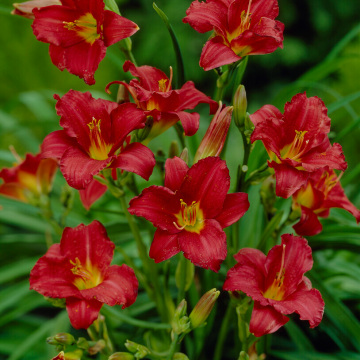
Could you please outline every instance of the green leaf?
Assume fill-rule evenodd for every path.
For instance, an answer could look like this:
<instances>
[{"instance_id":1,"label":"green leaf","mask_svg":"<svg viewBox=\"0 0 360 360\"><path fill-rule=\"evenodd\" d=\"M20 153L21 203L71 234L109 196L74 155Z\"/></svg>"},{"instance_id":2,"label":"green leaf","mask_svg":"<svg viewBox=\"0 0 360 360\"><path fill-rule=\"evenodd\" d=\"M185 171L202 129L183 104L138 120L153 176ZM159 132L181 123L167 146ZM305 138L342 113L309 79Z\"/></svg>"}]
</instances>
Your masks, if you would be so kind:
<instances>
[{"instance_id":1,"label":"green leaf","mask_svg":"<svg viewBox=\"0 0 360 360\"><path fill-rule=\"evenodd\" d=\"M270 354L280 359L289 360L360 360L360 355L355 353L347 352L342 352L335 354L325 354L317 352L288 352L272 351Z\"/></svg>"},{"instance_id":2,"label":"green leaf","mask_svg":"<svg viewBox=\"0 0 360 360\"><path fill-rule=\"evenodd\" d=\"M179 261L176 269L175 276L176 285L179 290L181 286L182 264L186 263L185 264L186 272L186 277L184 291L187 291L190 287L192 283L194 277L195 271L195 267L189 260L185 259L185 261Z\"/></svg>"},{"instance_id":3,"label":"green leaf","mask_svg":"<svg viewBox=\"0 0 360 360\"><path fill-rule=\"evenodd\" d=\"M20 301L22 300L25 295L29 292L29 282L30 281L26 280L21 282L7 288L0 293L0 314L9 308L15 305Z\"/></svg>"},{"instance_id":4,"label":"green leaf","mask_svg":"<svg viewBox=\"0 0 360 360\"><path fill-rule=\"evenodd\" d=\"M346 96L345 96L339 100L333 103L328 106L328 114L330 114L335 111L346 105L360 97L360 91L359 91Z\"/></svg>"},{"instance_id":5,"label":"green leaf","mask_svg":"<svg viewBox=\"0 0 360 360\"><path fill-rule=\"evenodd\" d=\"M289 321L284 327L293 342L297 347L299 351L313 351L315 350L311 342L299 327L294 321Z\"/></svg>"},{"instance_id":6,"label":"green leaf","mask_svg":"<svg viewBox=\"0 0 360 360\"><path fill-rule=\"evenodd\" d=\"M176 57L177 66L177 70L176 87L178 90L185 82L185 71L184 64L180 47L176 35L170 22L167 16L166 15L154 2L153 5L154 10L156 11L165 24L168 30L172 40L175 53Z\"/></svg>"},{"instance_id":7,"label":"green leaf","mask_svg":"<svg viewBox=\"0 0 360 360\"><path fill-rule=\"evenodd\" d=\"M353 121L350 124L344 128L338 133L334 139L334 142L339 142L342 138L350 133L360 125L360 117Z\"/></svg>"},{"instance_id":8,"label":"green leaf","mask_svg":"<svg viewBox=\"0 0 360 360\"><path fill-rule=\"evenodd\" d=\"M284 213L284 211L279 211L281 212L276 213L266 226L260 239L259 243L257 247L259 250L263 250L267 241L271 235L276 229L280 223L281 220Z\"/></svg>"},{"instance_id":9,"label":"green leaf","mask_svg":"<svg viewBox=\"0 0 360 360\"><path fill-rule=\"evenodd\" d=\"M13 280L21 276L29 274L39 257L34 257L36 258L29 258L14 262L4 267L0 268L0 284Z\"/></svg>"}]
</instances>

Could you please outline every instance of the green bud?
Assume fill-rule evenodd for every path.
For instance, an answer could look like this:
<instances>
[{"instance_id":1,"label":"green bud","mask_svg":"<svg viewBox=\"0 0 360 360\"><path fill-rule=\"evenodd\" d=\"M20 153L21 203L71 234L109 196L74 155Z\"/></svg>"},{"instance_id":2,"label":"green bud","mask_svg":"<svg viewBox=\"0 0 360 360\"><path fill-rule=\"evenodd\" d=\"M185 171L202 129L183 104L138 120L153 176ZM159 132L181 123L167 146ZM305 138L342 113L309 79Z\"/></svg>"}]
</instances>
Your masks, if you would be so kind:
<instances>
[{"instance_id":1,"label":"green bud","mask_svg":"<svg viewBox=\"0 0 360 360\"><path fill-rule=\"evenodd\" d=\"M179 156L179 147L178 142L174 140L173 142L172 140L169 151L169 156L167 157L172 158L176 156Z\"/></svg>"},{"instance_id":2,"label":"green bud","mask_svg":"<svg viewBox=\"0 0 360 360\"><path fill-rule=\"evenodd\" d=\"M208 317L221 291L217 291L215 288L210 290L202 296L189 316L190 323L191 329L195 329L204 323Z\"/></svg>"},{"instance_id":3,"label":"green bud","mask_svg":"<svg viewBox=\"0 0 360 360\"><path fill-rule=\"evenodd\" d=\"M57 346L58 345L62 345L53 337L48 337L46 340L46 341L49 345L53 345Z\"/></svg>"},{"instance_id":4,"label":"green bud","mask_svg":"<svg viewBox=\"0 0 360 360\"><path fill-rule=\"evenodd\" d=\"M188 149L186 148L184 148L181 153L179 157L180 157L187 165L189 160Z\"/></svg>"},{"instance_id":5,"label":"green bud","mask_svg":"<svg viewBox=\"0 0 360 360\"><path fill-rule=\"evenodd\" d=\"M79 349L78 349L71 352L65 353L65 359L68 360L81 360L82 354L83 356L83 351Z\"/></svg>"},{"instance_id":6,"label":"green bud","mask_svg":"<svg viewBox=\"0 0 360 360\"><path fill-rule=\"evenodd\" d=\"M135 358L132 354L124 352L117 352L113 354L107 359L110 360L134 360Z\"/></svg>"},{"instance_id":7,"label":"green bud","mask_svg":"<svg viewBox=\"0 0 360 360\"><path fill-rule=\"evenodd\" d=\"M245 126L245 121L247 114L246 115L247 105L247 101L245 88L243 85L239 85L235 93L233 101L234 111L234 118L235 124L239 129L243 131Z\"/></svg>"},{"instance_id":8,"label":"green bud","mask_svg":"<svg viewBox=\"0 0 360 360\"><path fill-rule=\"evenodd\" d=\"M184 332L189 329L190 325L189 319L186 315L187 309L187 303L184 298L180 303L175 311L174 317L172 322L172 326L174 333L175 331L178 335Z\"/></svg>"},{"instance_id":9,"label":"green bud","mask_svg":"<svg viewBox=\"0 0 360 360\"><path fill-rule=\"evenodd\" d=\"M141 142L145 140L148 136L153 126L154 120L152 116L147 116L145 124L145 126L143 129L139 129L138 132L137 137L138 135L138 141Z\"/></svg>"},{"instance_id":10,"label":"green bud","mask_svg":"<svg viewBox=\"0 0 360 360\"><path fill-rule=\"evenodd\" d=\"M79 339L78 337L77 344L76 342L77 346L78 347L87 351L88 350L90 346L88 342L85 338L81 337Z\"/></svg>"},{"instance_id":11,"label":"green bud","mask_svg":"<svg viewBox=\"0 0 360 360\"><path fill-rule=\"evenodd\" d=\"M71 334L67 333L60 333L56 335L55 334L54 338L56 341L63 345L72 345L75 343L75 339Z\"/></svg>"},{"instance_id":12,"label":"green bud","mask_svg":"<svg viewBox=\"0 0 360 360\"><path fill-rule=\"evenodd\" d=\"M144 346L131 341L127 340L125 344L126 348L131 352L135 353L134 357L140 359L145 357L146 356L151 353L149 349L148 348Z\"/></svg>"},{"instance_id":13,"label":"green bud","mask_svg":"<svg viewBox=\"0 0 360 360\"><path fill-rule=\"evenodd\" d=\"M277 199L275 192L276 184L275 176L269 176L264 180L260 190L260 194L262 202L264 208L268 214L275 214L276 210L277 210L274 206Z\"/></svg>"},{"instance_id":14,"label":"green bud","mask_svg":"<svg viewBox=\"0 0 360 360\"><path fill-rule=\"evenodd\" d=\"M175 360L189 360L189 359L185 354L181 353L175 353L172 359Z\"/></svg>"},{"instance_id":15,"label":"green bud","mask_svg":"<svg viewBox=\"0 0 360 360\"><path fill-rule=\"evenodd\" d=\"M250 142L250 137L252 133L255 128L255 127L250 118L250 115L247 113L246 113L244 125L245 125L245 129L244 133L247 138L248 142L249 144Z\"/></svg>"},{"instance_id":16,"label":"green bud","mask_svg":"<svg viewBox=\"0 0 360 360\"><path fill-rule=\"evenodd\" d=\"M106 346L106 342L102 339L101 339L97 341L93 346L89 347L88 351L90 355L94 355L103 350Z\"/></svg>"},{"instance_id":17,"label":"green bud","mask_svg":"<svg viewBox=\"0 0 360 360\"><path fill-rule=\"evenodd\" d=\"M239 359L237 360L249 360L249 356L248 355L245 351L241 351L240 354Z\"/></svg>"},{"instance_id":18,"label":"green bud","mask_svg":"<svg viewBox=\"0 0 360 360\"><path fill-rule=\"evenodd\" d=\"M66 307L65 300L65 299L54 298L44 297L46 301L50 302L53 306L57 307L64 308Z\"/></svg>"}]
</instances>

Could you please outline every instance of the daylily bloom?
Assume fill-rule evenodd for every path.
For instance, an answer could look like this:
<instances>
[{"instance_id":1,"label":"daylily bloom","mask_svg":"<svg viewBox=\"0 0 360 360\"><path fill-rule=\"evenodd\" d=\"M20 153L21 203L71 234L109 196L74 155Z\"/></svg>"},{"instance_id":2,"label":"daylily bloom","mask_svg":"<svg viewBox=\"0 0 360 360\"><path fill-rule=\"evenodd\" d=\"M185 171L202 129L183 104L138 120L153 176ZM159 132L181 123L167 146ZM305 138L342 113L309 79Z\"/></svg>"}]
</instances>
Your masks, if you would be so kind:
<instances>
[{"instance_id":1,"label":"daylily bloom","mask_svg":"<svg viewBox=\"0 0 360 360\"><path fill-rule=\"evenodd\" d=\"M18 164L11 168L5 168L0 171L0 178L4 181L0 186L0 194L14 199L28 203L36 203L42 194L46 195L51 191L55 174L58 166L56 160L50 159L41 160L41 155L26 154L25 161L18 157Z\"/></svg>"},{"instance_id":2,"label":"daylily bloom","mask_svg":"<svg viewBox=\"0 0 360 360\"><path fill-rule=\"evenodd\" d=\"M125 72L129 71L135 77L140 78L131 80L129 84L119 81L110 82L107 86L107 90L111 84L118 83L124 85L128 90L138 107L143 110L147 116L152 116L154 120L154 124L150 133L143 143L146 144L152 139L159 135L175 124L180 120L186 136L193 136L197 131L199 127L199 121L200 115L197 113L190 113L183 111L186 109L193 109L200 103L207 103L210 107L210 114L214 114L218 107L217 103L203 93L195 89L194 83L191 81L186 82L181 89L175 90L172 89L172 68L170 68L170 79L160 70L156 68L148 66L137 67L129 61L125 61L123 68Z\"/></svg>"},{"instance_id":3,"label":"daylily bloom","mask_svg":"<svg viewBox=\"0 0 360 360\"><path fill-rule=\"evenodd\" d=\"M18 15L31 19L35 19L35 17L33 13L33 9L47 6L56 5L62 5L60 1L61 0L30 0L32 1L28 1L21 3L14 3L13 5L15 9L10 13L14 15Z\"/></svg>"},{"instance_id":4,"label":"daylily bloom","mask_svg":"<svg viewBox=\"0 0 360 360\"><path fill-rule=\"evenodd\" d=\"M94 99L89 92L83 93L71 90L61 98L57 95L53 96L58 100L56 107L57 114L61 116L60 124L64 129L50 133L44 140L42 147L42 158L58 158L60 162L60 169L69 185L76 189L85 189L92 180L94 175L107 168L119 168L123 170L136 173L147 180L151 174L155 164L154 154L145 146L139 143L128 144L126 140L129 133L133 130L143 128L146 118L142 110L137 109L135 104L130 103L119 105L117 103L100 99Z\"/></svg>"},{"instance_id":5,"label":"daylily bloom","mask_svg":"<svg viewBox=\"0 0 360 360\"><path fill-rule=\"evenodd\" d=\"M323 169L327 166L331 169L346 170L347 166L341 145L334 142L332 147L327 135L330 130L330 119L327 115L327 109L321 99L317 97L306 98L306 93L294 95L291 101L285 104L284 116L275 106L266 105L249 117L256 127L251 136L251 142L258 140L262 141L272 161L268 161L268 165L275 170L276 180L276 195L286 199L307 182L310 175L318 169Z\"/></svg>"},{"instance_id":6,"label":"daylily bloom","mask_svg":"<svg viewBox=\"0 0 360 360\"><path fill-rule=\"evenodd\" d=\"M100 310L104 303L112 306L121 304L123 309L134 303L137 297L138 283L133 270L126 265L119 266L115 265L110 266L113 256L115 246L110 240L103 225L97 221L93 221L89 226L81 224L75 228L65 228L62 237L60 244L53 244L44 256L39 259L30 273L30 288L47 297L54 298L65 298L68 313L72 326L77 329L83 328L87 329L97 318Z\"/></svg>"},{"instance_id":7,"label":"daylily bloom","mask_svg":"<svg viewBox=\"0 0 360 360\"><path fill-rule=\"evenodd\" d=\"M213 31L213 33L203 48L200 60L200 65L206 71L228 64L236 62L246 55L260 55L274 52L278 47L283 48L283 36L284 24L274 20L278 15L279 11L277 0L206 0L206 2L200 2L196 0L192 2L189 8L186 12L187 16L183 20L184 23L189 23L197 32L202 33Z\"/></svg>"},{"instance_id":8,"label":"daylily bloom","mask_svg":"<svg viewBox=\"0 0 360 360\"><path fill-rule=\"evenodd\" d=\"M322 226L318 218L319 217L325 218L329 216L329 208L341 208L346 210L352 214L356 219L358 224L360 221L360 212L349 200L345 194L339 181L341 176L337 176L333 170L319 170L313 173L306 184L301 187L293 196L293 202L292 207L294 212L301 213L301 218L299 222L293 226L297 234L304 236L312 236L322 232Z\"/></svg>"},{"instance_id":9,"label":"daylily bloom","mask_svg":"<svg viewBox=\"0 0 360 360\"><path fill-rule=\"evenodd\" d=\"M111 46L117 42L134 34L139 28L135 23L109 10L104 10L104 0L61 0L62 6L50 6L32 9L35 19L32 26L34 34L38 40L50 44L49 53L53 64L61 70L67 69L72 74L84 79L85 83L91 85L95 83L94 74L97 69L99 64L105 56L107 47Z\"/></svg>"},{"instance_id":10,"label":"daylily bloom","mask_svg":"<svg viewBox=\"0 0 360 360\"><path fill-rule=\"evenodd\" d=\"M208 157L199 161L189 169L186 163L178 157L165 161L165 187L157 186L151 186L145 189L141 194L130 201L129 213L148 219L157 229L150 250L150 256L157 263L168 259L180 252L195 265L217 272L227 253L226 235L222 228L227 227L239 220L249 208L248 195L244 193L227 194L230 186L229 171L224 161L217 157Z\"/></svg>"},{"instance_id":11,"label":"daylily bloom","mask_svg":"<svg viewBox=\"0 0 360 360\"><path fill-rule=\"evenodd\" d=\"M223 148L226 138L229 127L230 127L233 110L233 107L225 107L222 110L222 105L220 101L220 105L209 126L198 148L194 158L194 163L201 159L211 156L219 156Z\"/></svg>"},{"instance_id":12,"label":"daylily bloom","mask_svg":"<svg viewBox=\"0 0 360 360\"><path fill-rule=\"evenodd\" d=\"M313 267L312 250L305 239L288 234L281 236L281 245L274 246L266 257L260 250L248 248L241 249L234 257L238 263L233 268L229 270L223 288L227 291L242 291L254 300L254 306L250 322L250 332L259 337L274 332L290 320L285 315L295 313L299 314L301 320L308 320L311 328L318 326L322 319L324 308L324 302L319 291L312 288L310 280L303 275Z\"/></svg>"}]
</instances>

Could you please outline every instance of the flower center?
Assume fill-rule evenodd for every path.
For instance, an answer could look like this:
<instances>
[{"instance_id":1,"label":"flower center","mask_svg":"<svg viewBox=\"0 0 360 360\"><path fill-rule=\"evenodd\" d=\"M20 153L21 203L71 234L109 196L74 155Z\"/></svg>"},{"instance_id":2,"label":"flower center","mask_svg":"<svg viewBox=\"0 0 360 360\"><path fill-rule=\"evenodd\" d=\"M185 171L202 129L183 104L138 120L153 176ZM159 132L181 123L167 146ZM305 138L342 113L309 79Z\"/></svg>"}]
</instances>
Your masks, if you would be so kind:
<instances>
[{"instance_id":1,"label":"flower center","mask_svg":"<svg viewBox=\"0 0 360 360\"><path fill-rule=\"evenodd\" d=\"M100 284L103 280L101 274L98 269L94 267L94 268L90 266L90 270L82 265L78 257L76 257L74 263L71 259L70 262L74 267L71 270L72 273L78 277L74 281L74 285L80 290L89 289L95 287Z\"/></svg>"},{"instance_id":2,"label":"flower center","mask_svg":"<svg viewBox=\"0 0 360 360\"><path fill-rule=\"evenodd\" d=\"M104 140L101 134L101 129L100 125L101 123L101 119L97 120L98 119L93 118L91 122L87 124L90 130L90 141L89 154L92 159L100 160L104 160L108 158L108 154L112 148L113 144L107 144Z\"/></svg>"},{"instance_id":3,"label":"flower center","mask_svg":"<svg viewBox=\"0 0 360 360\"><path fill-rule=\"evenodd\" d=\"M245 10L242 11L240 17L241 21L240 24L237 29L227 36L229 42L230 42L235 38L237 37L245 31L249 29L251 24L251 16L250 9L252 1L253 0L250 0L248 6L246 13Z\"/></svg>"},{"instance_id":4,"label":"flower center","mask_svg":"<svg viewBox=\"0 0 360 360\"><path fill-rule=\"evenodd\" d=\"M76 31L78 36L82 37L86 42L92 44L101 36L97 32L97 22L91 13L87 13L78 19L71 22L67 22L63 21L64 27L65 28L71 31Z\"/></svg>"},{"instance_id":5,"label":"flower center","mask_svg":"<svg viewBox=\"0 0 360 360\"><path fill-rule=\"evenodd\" d=\"M192 201L191 205L187 205L182 199L180 199L181 207L180 213L176 214L177 222L173 222L174 226L179 230L184 230L186 227L186 231L195 232L199 233L204 226L203 221L203 212L200 208L198 202Z\"/></svg>"},{"instance_id":6,"label":"flower center","mask_svg":"<svg viewBox=\"0 0 360 360\"><path fill-rule=\"evenodd\" d=\"M335 173L335 172L331 174L327 172L324 172L317 184L315 186L317 189L324 193L325 199L327 198L328 194L333 187L339 182L343 174L343 172L342 171L338 177Z\"/></svg>"},{"instance_id":7,"label":"flower center","mask_svg":"<svg viewBox=\"0 0 360 360\"><path fill-rule=\"evenodd\" d=\"M300 157L307 151L307 147L309 142L309 140L305 141L305 146L304 143L304 138L307 131L299 131L295 130L295 137L292 143L284 147L281 151L281 155L283 159L284 159L288 158L293 160L300 161Z\"/></svg>"},{"instance_id":8,"label":"flower center","mask_svg":"<svg viewBox=\"0 0 360 360\"><path fill-rule=\"evenodd\" d=\"M162 79L158 81L159 87L159 92L168 92L170 90L173 76L173 71L171 65L170 67L170 78L169 83L168 80L169 79ZM166 87L166 84L168 81L168 85Z\"/></svg>"},{"instance_id":9,"label":"flower center","mask_svg":"<svg viewBox=\"0 0 360 360\"><path fill-rule=\"evenodd\" d=\"M285 252L286 245L284 243L282 251L282 255L280 271L276 273L276 276L273 282L263 295L266 298L281 301L283 298L284 292L282 288L283 282L284 282L285 272L284 266Z\"/></svg>"}]
</instances>

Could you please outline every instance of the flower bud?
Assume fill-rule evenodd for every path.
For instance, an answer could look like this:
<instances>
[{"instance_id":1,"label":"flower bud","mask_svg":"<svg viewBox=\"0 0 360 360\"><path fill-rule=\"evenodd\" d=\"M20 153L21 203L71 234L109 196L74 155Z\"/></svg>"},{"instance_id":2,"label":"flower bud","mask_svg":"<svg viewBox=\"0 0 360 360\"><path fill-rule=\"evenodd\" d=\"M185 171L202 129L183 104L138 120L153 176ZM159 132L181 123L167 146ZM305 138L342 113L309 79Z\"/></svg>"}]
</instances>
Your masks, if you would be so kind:
<instances>
[{"instance_id":1,"label":"flower bud","mask_svg":"<svg viewBox=\"0 0 360 360\"><path fill-rule=\"evenodd\" d=\"M249 356L245 351L241 351L240 353L239 360L249 360Z\"/></svg>"},{"instance_id":2,"label":"flower bud","mask_svg":"<svg viewBox=\"0 0 360 360\"><path fill-rule=\"evenodd\" d=\"M10 13L14 15L18 15L31 19L35 19L33 12L32 12L34 8L39 8L47 6L56 5L62 5L60 1L61 0L31 0L33 1L28 1L21 3L14 3L13 5L15 9Z\"/></svg>"},{"instance_id":3,"label":"flower bud","mask_svg":"<svg viewBox=\"0 0 360 360\"><path fill-rule=\"evenodd\" d=\"M75 339L71 334L67 333L60 333L56 335L55 334L54 338L57 342L63 345L71 345L75 343Z\"/></svg>"},{"instance_id":4,"label":"flower bud","mask_svg":"<svg viewBox=\"0 0 360 360\"><path fill-rule=\"evenodd\" d=\"M195 163L201 159L211 156L219 156L221 152L225 142L228 130L230 126L233 109L233 107L226 107L222 110L222 105L220 101L219 107L210 124L199 146L195 155L194 162Z\"/></svg>"},{"instance_id":5,"label":"flower bud","mask_svg":"<svg viewBox=\"0 0 360 360\"><path fill-rule=\"evenodd\" d=\"M188 164L189 157L188 154L188 149L186 148L184 148L181 153L179 157L180 158L187 164Z\"/></svg>"},{"instance_id":6,"label":"flower bud","mask_svg":"<svg viewBox=\"0 0 360 360\"><path fill-rule=\"evenodd\" d=\"M189 360L189 359L185 354L181 353L175 353L172 359L175 360Z\"/></svg>"},{"instance_id":7,"label":"flower bud","mask_svg":"<svg viewBox=\"0 0 360 360\"><path fill-rule=\"evenodd\" d=\"M135 353L135 358L139 359L143 358L149 354L150 354L150 350L146 347L144 346L131 341L127 340L125 344L126 348L131 352Z\"/></svg>"},{"instance_id":8,"label":"flower bud","mask_svg":"<svg viewBox=\"0 0 360 360\"><path fill-rule=\"evenodd\" d=\"M275 176L270 176L264 180L260 190L260 194L262 202L264 208L268 214L275 214L276 210L274 206L277 199L275 192L276 183Z\"/></svg>"},{"instance_id":9,"label":"flower bud","mask_svg":"<svg viewBox=\"0 0 360 360\"><path fill-rule=\"evenodd\" d=\"M132 354L124 352L117 352L113 354L107 359L110 360L134 360L135 358Z\"/></svg>"},{"instance_id":10,"label":"flower bud","mask_svg":"<svg viewBox=\"0 0 360 360\"><path fill-rule=\"evenodd\" d=\"M191 329L195 329L204 323L208 317L221 291L218 291L214 288L205 293L201 298L191 313L189 318L191 325Z\"/></svg>"},{"instance_id":11,"label":"flower bud","mask_svg":"<svg viewBox=\"0 0 360 360\"><path fill-rule=\"evenodd\" d=\"M93 346L89 347L88 351L90 355L94 355L101 351L106 347L106 344L105 340L101 339L97 341Z\"/></svg>"},{"instance_id":12,"label":"flower bud","mask_svg":"<svg viewBox=\"0 0 360 360\"><path fill-rule=\"evenodd\" d=\"M53 337L48 337L46 340L46 341L49 345L53 345L57 346L58 345L62 345Z\"/></svg>"},{"instance_id":13,"label":"flower bud","mask_svg":"<svg viewBox=\"0 0 360 360\"><path fill-rule=\"evenodd\" d=\"M138 141L141 142L145 140L148 136L153 126L154 120L152 116L147 116L144 128L138 130Z\"/></svg>"},{"instance_id":14,"label":"flower bud","mask_svg":"<svg viewBox=\"0 0 360 360\"><path fill-rule=\"evenodd\" d=\"M245 88L243 85L239 85L235 93L233 101L234 109L234 120L235 124L238 128L243 130L244 129L245 119L246 119L247 101Z\"/></svg>"},{"instance_id":15,"label":"flower bud","mask_svg":"<svg viewBox=\"0 0 360 360\"><path fill-rule=\"evenodd\" d=\"M52 360L65 360L65 355L63 351L61 351L58 355L52 358Z\"/></svg>"},{"instance_id":16,"label":"flower bud","mask_svg":"<svg viewBox=\"0 0 360 360\"><path fill-rule=\"evenodd\" d=\"M187 303L185 299L180 302L180 303L176 309L172 323L172 327L174 332L178 334L180 334L184 332L189 329L190 325L189 319L186 315L187 311Z\"/></svg>"},{"instance_id":17,"label":"flower bud","mask_svg":"<svg viewBox=\"0 0 360 360\"><path fill-rule=\"evenodd\" d=\"M122 84L119 84L119 86L117 94L117 103L120 104L126 103L130 102L129 92L126 87Z\"/></svg>"},{"instance_id":18,"label":"flower bud","mask_svg":"<svg viewBox=\"0 0 360 360\"><path fill-rule=\"evenodd\" d=\"M178 142L174 140L173 142L172 140L169 151L169 156L167 157L172 158L176 156L178 157L179 155L179 147Z\"/></svg>"},{"instance_id":19,"label":"flower bud","mask_svg":"<svg viewBox=\"0 0 360 360\"><path fill-rule=\"evenodd\" d=\"M81 360L82 354L83 356L83 351L79 349L78 349L71 352L65 353L65 360Z\"/></svg>"}]
</instances>

